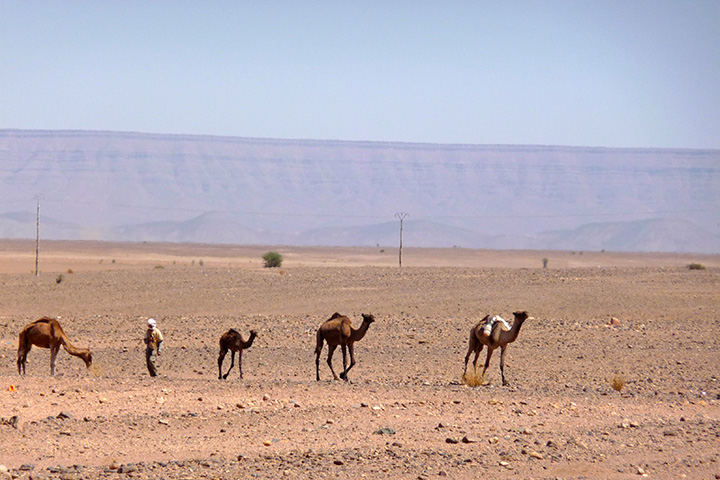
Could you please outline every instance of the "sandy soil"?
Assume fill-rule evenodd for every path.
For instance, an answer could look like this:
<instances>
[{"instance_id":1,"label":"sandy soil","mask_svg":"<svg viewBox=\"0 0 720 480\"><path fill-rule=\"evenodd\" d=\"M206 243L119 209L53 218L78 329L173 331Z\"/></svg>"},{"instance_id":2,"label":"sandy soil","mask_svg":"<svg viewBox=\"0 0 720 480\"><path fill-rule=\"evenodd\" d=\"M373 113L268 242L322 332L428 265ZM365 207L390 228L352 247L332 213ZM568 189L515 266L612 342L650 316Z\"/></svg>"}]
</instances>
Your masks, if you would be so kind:
<instances>
[{"instance_id":1,"label":"sandy soil","mask_svg":"<svg viewBox=\"0 0 720 480\"><path fill-rule=\"evenodd\" d=\"M39 276L35 276L35 242L0 240L0 478L341 478L643 478L720 478L720 256L570 252L512 252L405 249L400 270L396 250L274 247L286 258L281 269L263 269L261 257L268 247L72 242L42 242ZM470 328L487 313L509 318L519 308L533 315L507 350L507 388L500 383L499 351L493 356L486 386L470 387L461 381ZM336 310L351 317L358 327L361 313L373 313L376 321L356 347L357 363L346 382L333 381L322 354L319 383L315 381L315 331ZM25 324L43 315L58 316L71 341L94 352L94 364L88 371L81 360L61 351L55 378L49 375L49 351L35 348L29 355L26 378L16 374L17 335ZM218 337L230 327L259 336L243 356L244 380L234 368L226 381L217 380ZM150 378L145 370L142 337L148 317L155 317L166 338L158 378ZM686 268L693 261L705 265L704 271ZM339 371L343 362L338 349L334 364Z\"/></svg>"}]
</instances>

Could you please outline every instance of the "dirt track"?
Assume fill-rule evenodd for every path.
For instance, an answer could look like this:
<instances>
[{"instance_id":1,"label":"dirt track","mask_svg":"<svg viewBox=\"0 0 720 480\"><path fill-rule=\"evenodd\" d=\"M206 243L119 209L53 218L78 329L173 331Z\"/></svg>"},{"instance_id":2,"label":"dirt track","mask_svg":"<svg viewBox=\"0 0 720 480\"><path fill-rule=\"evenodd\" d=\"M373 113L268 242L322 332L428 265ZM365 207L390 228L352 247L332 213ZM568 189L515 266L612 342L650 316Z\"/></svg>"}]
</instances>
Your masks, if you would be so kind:
<instances>
[{"instance_id":1,"label":"dirt track","mask_svg":"<svg viewBox=\"0 0 720 480\"><path fill-rule=\"evenodd\" d=\"M369 249L278 249L287 259L281 269L262 269L260 257L268 248L56 242L45 245L40 277L34 277L34 246L29 242L1 242L0 247L0 418L18 417L17 427L0 424L0 462L17 478L291 478L611 478L720 478L720 256L653 255L565 252L499 252L452 250L406 250L399 270L396 253ZM497 313L508 319L520 308L536 317L524 325L517 341L508 348L506 372L510 387L499 386L499 351L492 359L488 386L470 387L460 383L469 330L484 314ZM352 317L358 327L361 313L373 313L377 320L356 347L358 363L350 373L350 383L332 382L323 351L319 382L315 382L314 345L316 328L336 310ZM81 360L60 352L56 378L49 377L49 352L33 348L24 379L16 374L17 335L23 325L42 315L58 316L74 345L91 347L96 362L88 373ZM244 380L234 370L226 382L217 380L217 340L230 327L260 335L243 357ZM146 318L153 316L166 337L159 378L147 377L141 339ZM705 270L686 269L693 260L704 264ZM335 353L336 370L342 365L340 350ZM624 384L619 392L612 388L612 379Z\"/></svg>"}]
</instances>

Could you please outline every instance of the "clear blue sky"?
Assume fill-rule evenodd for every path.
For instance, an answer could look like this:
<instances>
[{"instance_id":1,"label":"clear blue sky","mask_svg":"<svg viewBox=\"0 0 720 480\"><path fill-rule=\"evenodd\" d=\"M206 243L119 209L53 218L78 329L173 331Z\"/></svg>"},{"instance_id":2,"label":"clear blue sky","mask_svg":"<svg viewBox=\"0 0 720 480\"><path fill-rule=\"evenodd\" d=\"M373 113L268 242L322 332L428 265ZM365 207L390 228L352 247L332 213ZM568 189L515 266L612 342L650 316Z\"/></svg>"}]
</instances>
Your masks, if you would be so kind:
<instances>
[{"instance_id":1,"label":"clear blue sky","mask_svg":"<svg viewBox=\"0 0 720 480\"><path fill-rule=\"evenodd\" d=\"M105 130L256 137L483 144L529 144L628 147L720 148L720 1L664 0L408 1L101 1L66 1L0 0L0 128Z\"/></svg>"}]
</instances>

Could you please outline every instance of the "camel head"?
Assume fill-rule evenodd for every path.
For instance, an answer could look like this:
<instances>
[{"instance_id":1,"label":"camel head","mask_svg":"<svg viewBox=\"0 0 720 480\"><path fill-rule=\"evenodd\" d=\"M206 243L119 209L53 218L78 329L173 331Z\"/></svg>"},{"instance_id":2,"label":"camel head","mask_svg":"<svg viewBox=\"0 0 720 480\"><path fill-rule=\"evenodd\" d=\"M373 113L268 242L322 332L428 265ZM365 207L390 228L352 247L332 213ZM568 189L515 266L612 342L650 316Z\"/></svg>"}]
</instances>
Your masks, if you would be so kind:
<instances>
[{"instance_id":1,"label":"camel head","mask_svg":"<svg viewBox=\"0 0 720 480\"><path fill-rule=\"evenodd\" d=\"M514 316L516 320L523 321L530 319L532 319L535 317L530 317L527 311L518 311L513 313Z\"/></svg>"},{"instance_id":2,"label":"camel head","mask_svg":"<svg viewBox=\"0 0 720 480\"><path fill-rule=\"evenodd\" d=\"M374 316L371 314L364 314L364 313L362 314L363 322L367 322L369 324L373 323L375 320Z\"/></svg>"},{"instance_id":3,"label":"camel head","mask_svg":"<svg viewBox=\"0 0 720 480\"><path fill-rule=\"evenodd\" d=\"M89 350L85 353L81 354L81 357L84 361L86 365L86 368L90 368L92 364L92 354Z\"/></svg>"},{"instance_id":4,"label":"camel head","mask_svg":"<svg viewBox=\"0 0 720 480\"><path fill-rule=\"evenodd\" d=\"M250 330L250 336L252 337L256 337L257 335L257 331L253 330Z\"/></svg>"}]
</instances>

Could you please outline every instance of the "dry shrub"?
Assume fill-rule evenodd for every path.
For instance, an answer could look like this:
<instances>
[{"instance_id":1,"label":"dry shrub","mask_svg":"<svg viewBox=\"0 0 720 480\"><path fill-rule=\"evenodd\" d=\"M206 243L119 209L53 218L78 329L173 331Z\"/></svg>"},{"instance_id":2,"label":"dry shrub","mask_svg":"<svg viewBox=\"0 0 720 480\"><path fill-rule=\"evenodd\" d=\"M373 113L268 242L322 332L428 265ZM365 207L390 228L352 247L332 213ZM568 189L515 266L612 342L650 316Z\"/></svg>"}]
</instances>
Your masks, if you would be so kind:
<instances>
[{"instance_id":1,"label":"dry shrub","mask_svg":"<svg viewBox=\"0 0 720 480\"><path fill-rule=\"evenodd\" d=\"M611 387L615 390L619 392L624 388L625 384L625 380L623 375L619 374L615 374L611 380L610 381Z\"/></svg>"},{"instance_id":2,"label":"dry shrub","mask_svg":"<svg viewBox=\"0 0 720 480\"><path fill-rule=\"evenodd\" d=\"M703 264L697 263L691 263L687 265L687 268L690 270L705 270L706 268Z\"/></svg>"},{"instance_id":3,"label":"dry shrub","mask_svg":"<svg viewBox=\"0 0 720 480\"><path fill-rule=\"evenodd\" d=\"M477 387L486 384L484 378L475 371L470 371L472 372L468 372L463 376L462 381L465 384L472 387Z\"/></svg>"}]
</instances>

